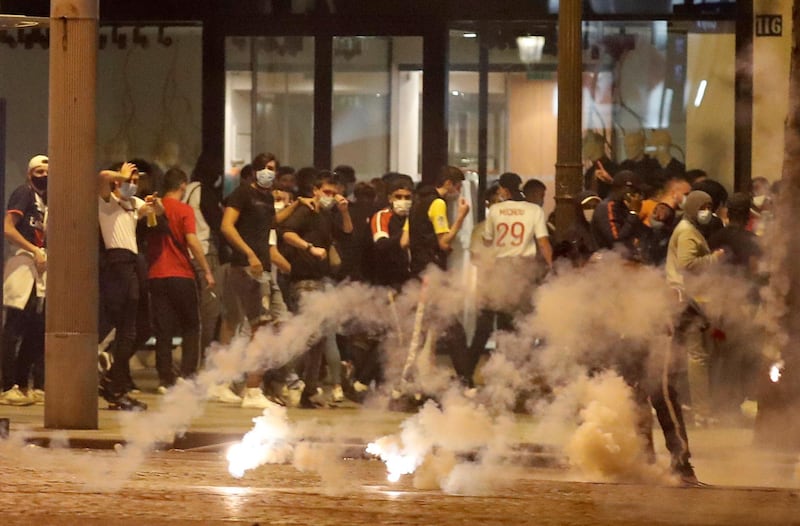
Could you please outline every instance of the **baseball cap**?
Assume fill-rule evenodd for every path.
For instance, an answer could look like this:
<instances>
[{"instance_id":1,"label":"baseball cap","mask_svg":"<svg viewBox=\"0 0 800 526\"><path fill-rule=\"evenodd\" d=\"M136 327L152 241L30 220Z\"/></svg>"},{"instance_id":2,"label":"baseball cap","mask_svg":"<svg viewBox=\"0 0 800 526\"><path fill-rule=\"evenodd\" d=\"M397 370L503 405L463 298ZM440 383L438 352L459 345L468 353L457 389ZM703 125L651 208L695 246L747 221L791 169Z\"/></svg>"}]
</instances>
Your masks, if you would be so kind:
<instances>
[{"instance_id":1,"label":"baseball cap","mask_svg":"<svg viewBox=\"0 0 800 526\"><path fill-rule=\"evenodd\" d=\"M578 194L577 199L580 205L584 205L594 200L601 201L601 199L597 193L593 191L589 190L585 190Z\"/></svg>"},{"instance_id":2,"label":"baseball cap","mask_svg":"<svg viewBox=\"0 0 800 526\"><path fill-rule=\"evenodd\" d=\"M49 162L48 157L44 155L36 155L29 160L28 167L29 172L33 170L42 166L48 166Z\"/></svg>"},{"instance_id":3,"label":"baseball cap","mask_svg":"<svg viewBox=\"0 0 800 526\"><path fill-rule=\"evenodd\" d=\"M635 190L641 190L642 182L640 177L635 172L628 170L623 170L614 175L613 182L613 186L617 188L629 188Z\"/></svg>"},{"instance_id":4,"label":"baseball cap","mask_svg":"<svg viewBox=\"0 0 800 526\"><path fill-rule=\"evenodd\" d=\"M508 190L514 191L518 191L522 183L520 176L514 173L510 172L506 172L499 177L498 184L502 187Z\"/></svg>"}]
</instances>

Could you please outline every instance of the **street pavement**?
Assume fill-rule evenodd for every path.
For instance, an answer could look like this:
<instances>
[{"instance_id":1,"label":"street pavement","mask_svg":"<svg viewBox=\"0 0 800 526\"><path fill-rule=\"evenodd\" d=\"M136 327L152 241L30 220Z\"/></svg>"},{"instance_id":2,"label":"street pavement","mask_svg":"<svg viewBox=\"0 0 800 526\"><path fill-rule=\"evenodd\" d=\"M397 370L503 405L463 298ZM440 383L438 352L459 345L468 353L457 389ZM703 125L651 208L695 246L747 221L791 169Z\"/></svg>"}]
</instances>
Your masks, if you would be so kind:
<instances>
[{"instance_id":1,"label":"street pavement","mask_svg":"<svg viewBox=\"0 0 800 526\"><path fill-rule=\"evenodd\" d=\"M295 425L317 426L338 448L326 461L336 469L307 466L301 471L289 464L261 466L237 480L228 474L224 452L231 441L237 440L252 427L252 419L262 411L209 402L184 436L159 444L158 449L134 460L121 483L117 476L121 456L110 448L123 441L123 413L100 409L100 430L43 430L43 406L14 407L0 406L0 418L9 418L11 440L0 441L0 525L45 524L59 525L142 524L297 524L350 526L360 524L592 524L800 524L800 505L795 454L762 450L752 446L752 429L747 426L688 430L697 474L710 488L685 488L666 485L588 482L569 466L566 459L554 445L530 443L537 422L529 416L517 415L512 440L520 445L517 457L487 492L478 496L448 495L444 491L414 488L411 475L389 484L383 464L363 453L367 443L381 436L396 433L409 414L364 408L349 402L333 409L289 410L289 420ZM17 439L23 437L32 444L69 444L71 449L22 447ZM156 413L164 398L147 392L141 396ZM656 426L657 449L663 463L667 455Z\"/></svg>"}]
</instances>

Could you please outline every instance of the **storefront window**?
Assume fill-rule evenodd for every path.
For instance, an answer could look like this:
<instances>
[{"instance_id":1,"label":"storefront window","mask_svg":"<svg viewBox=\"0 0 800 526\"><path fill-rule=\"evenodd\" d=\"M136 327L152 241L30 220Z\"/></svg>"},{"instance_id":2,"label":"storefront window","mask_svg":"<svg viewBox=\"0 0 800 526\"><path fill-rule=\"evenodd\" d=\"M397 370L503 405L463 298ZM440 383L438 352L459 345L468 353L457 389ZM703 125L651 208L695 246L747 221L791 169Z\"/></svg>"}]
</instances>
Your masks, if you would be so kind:
<instances>
[{"instance_id":1,"label":"storefront window","mask_svg":"<svg viewBox=\"0 0 800 526\"><path fill-rule=\"evenodd\" d=\"M289 164L297 168L313 163L314 37L228 37L226 41L226 132L225 155L226 171L234 180L243 165L248 164L256 154L264 152L274 153L283 164Z\"/></svg>"},{"instance_id":2,"label":"storefront window","mask_svg":"<svg viewBox=\"0 0 800 526\"><path fill-rule=\"evenodd\" d=\"M422 37L375 37L343 36L333 38L332 165L346 164L353 166L359 180L368 180L390 171L406 173L417 179L419 172L420 136Z\"/></svg>"}]
</instances>

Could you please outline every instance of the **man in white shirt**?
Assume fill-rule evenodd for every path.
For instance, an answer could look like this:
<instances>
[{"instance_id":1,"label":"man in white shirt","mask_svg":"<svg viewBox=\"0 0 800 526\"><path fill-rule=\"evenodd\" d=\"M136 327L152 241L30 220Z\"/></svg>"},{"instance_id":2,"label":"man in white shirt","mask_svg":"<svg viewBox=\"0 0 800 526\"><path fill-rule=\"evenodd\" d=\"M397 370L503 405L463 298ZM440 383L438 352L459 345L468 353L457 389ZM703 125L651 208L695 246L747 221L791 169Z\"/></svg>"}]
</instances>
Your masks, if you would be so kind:
<instances>
[{"instance_id":1,"label":"man in white shirt","mask_svg":"<svg viewBox=\"0 0 800 526\"><path fill-rule=\"evenodd\" d=\"M530 311L533 289L542 273L536 257L539 249L548 268L552 267L552 251L544 211L540 206L527 201L520 190L521 179L517 174L508 172L499 177L498 201L489 208L482 236L484 245L487 249L484 256L486 261L493 257L492 270L478 277L478 304L480 308L475 333L467 354L469 366L459 374L464 384L471 385L475 367L496 324L498 330L514 331L513 317L515 313Z\"/></svg>"},{"instance_id":2,"label":"man in white shirt","mask_svg":"<svg viewBox=\"0 0 800 526\"><path fill-rule=\"evenodd\" d=\"M144 200L135 197L139 175L136 166L130 163L123 163L118 170L104 170L100 172L98 184L98 206L100 233L104 248L101 259L100 284L100 307L101 335L112 328L116 329L114 360L107 377L101 378L101 394L109 404L109 409L124 410L146 410L146 404L128 396L126 392L127 377L125 365L135 352L136 322L140 292L139 287L140 279L137 261L138 249L136 238L136 228L139 221L148 217L148 225L154 225L155 214L163 214L163 208L158 198L153 194Z\"/></svg>"}]
</instances>

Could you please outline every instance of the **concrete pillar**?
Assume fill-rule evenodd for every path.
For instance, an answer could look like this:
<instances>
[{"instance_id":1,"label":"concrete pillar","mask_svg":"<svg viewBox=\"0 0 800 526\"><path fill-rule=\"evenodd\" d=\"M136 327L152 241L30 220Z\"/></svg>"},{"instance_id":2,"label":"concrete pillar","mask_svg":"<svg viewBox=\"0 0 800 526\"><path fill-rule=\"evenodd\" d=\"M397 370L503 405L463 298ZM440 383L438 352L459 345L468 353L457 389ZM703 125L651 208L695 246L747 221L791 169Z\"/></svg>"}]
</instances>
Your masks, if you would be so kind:
<instances>
[{"instance_id":1,"label":"concrete pillar","mask_svg":"<svg viewBox=\"0 0 800 526\"><path fill-rule=\"evenodd\" d=\"M558 24L558 109L557 132L556 193L556 228L559 237L569 229L575 218L573 199L582 189L581 139L582 121L582 53L581 30L582 0L561 0L559 5Z\"/></svg>"},{"instance_id":2,"label":"concrete pillar","mask_svg":"<svg viewBox=\"0 0 800 526\"><path fill-rule=\"evenodd\" d=\"M50 175L48 183L48 271L45 345L46 379L45 427L65 429L96 429L98 425L97 329L98 301L98 236L97 185L95 159L96 131L96 75L98 36L98 0L51 0L49 99L49 147Z\"/></svg>"}]
</instances>

